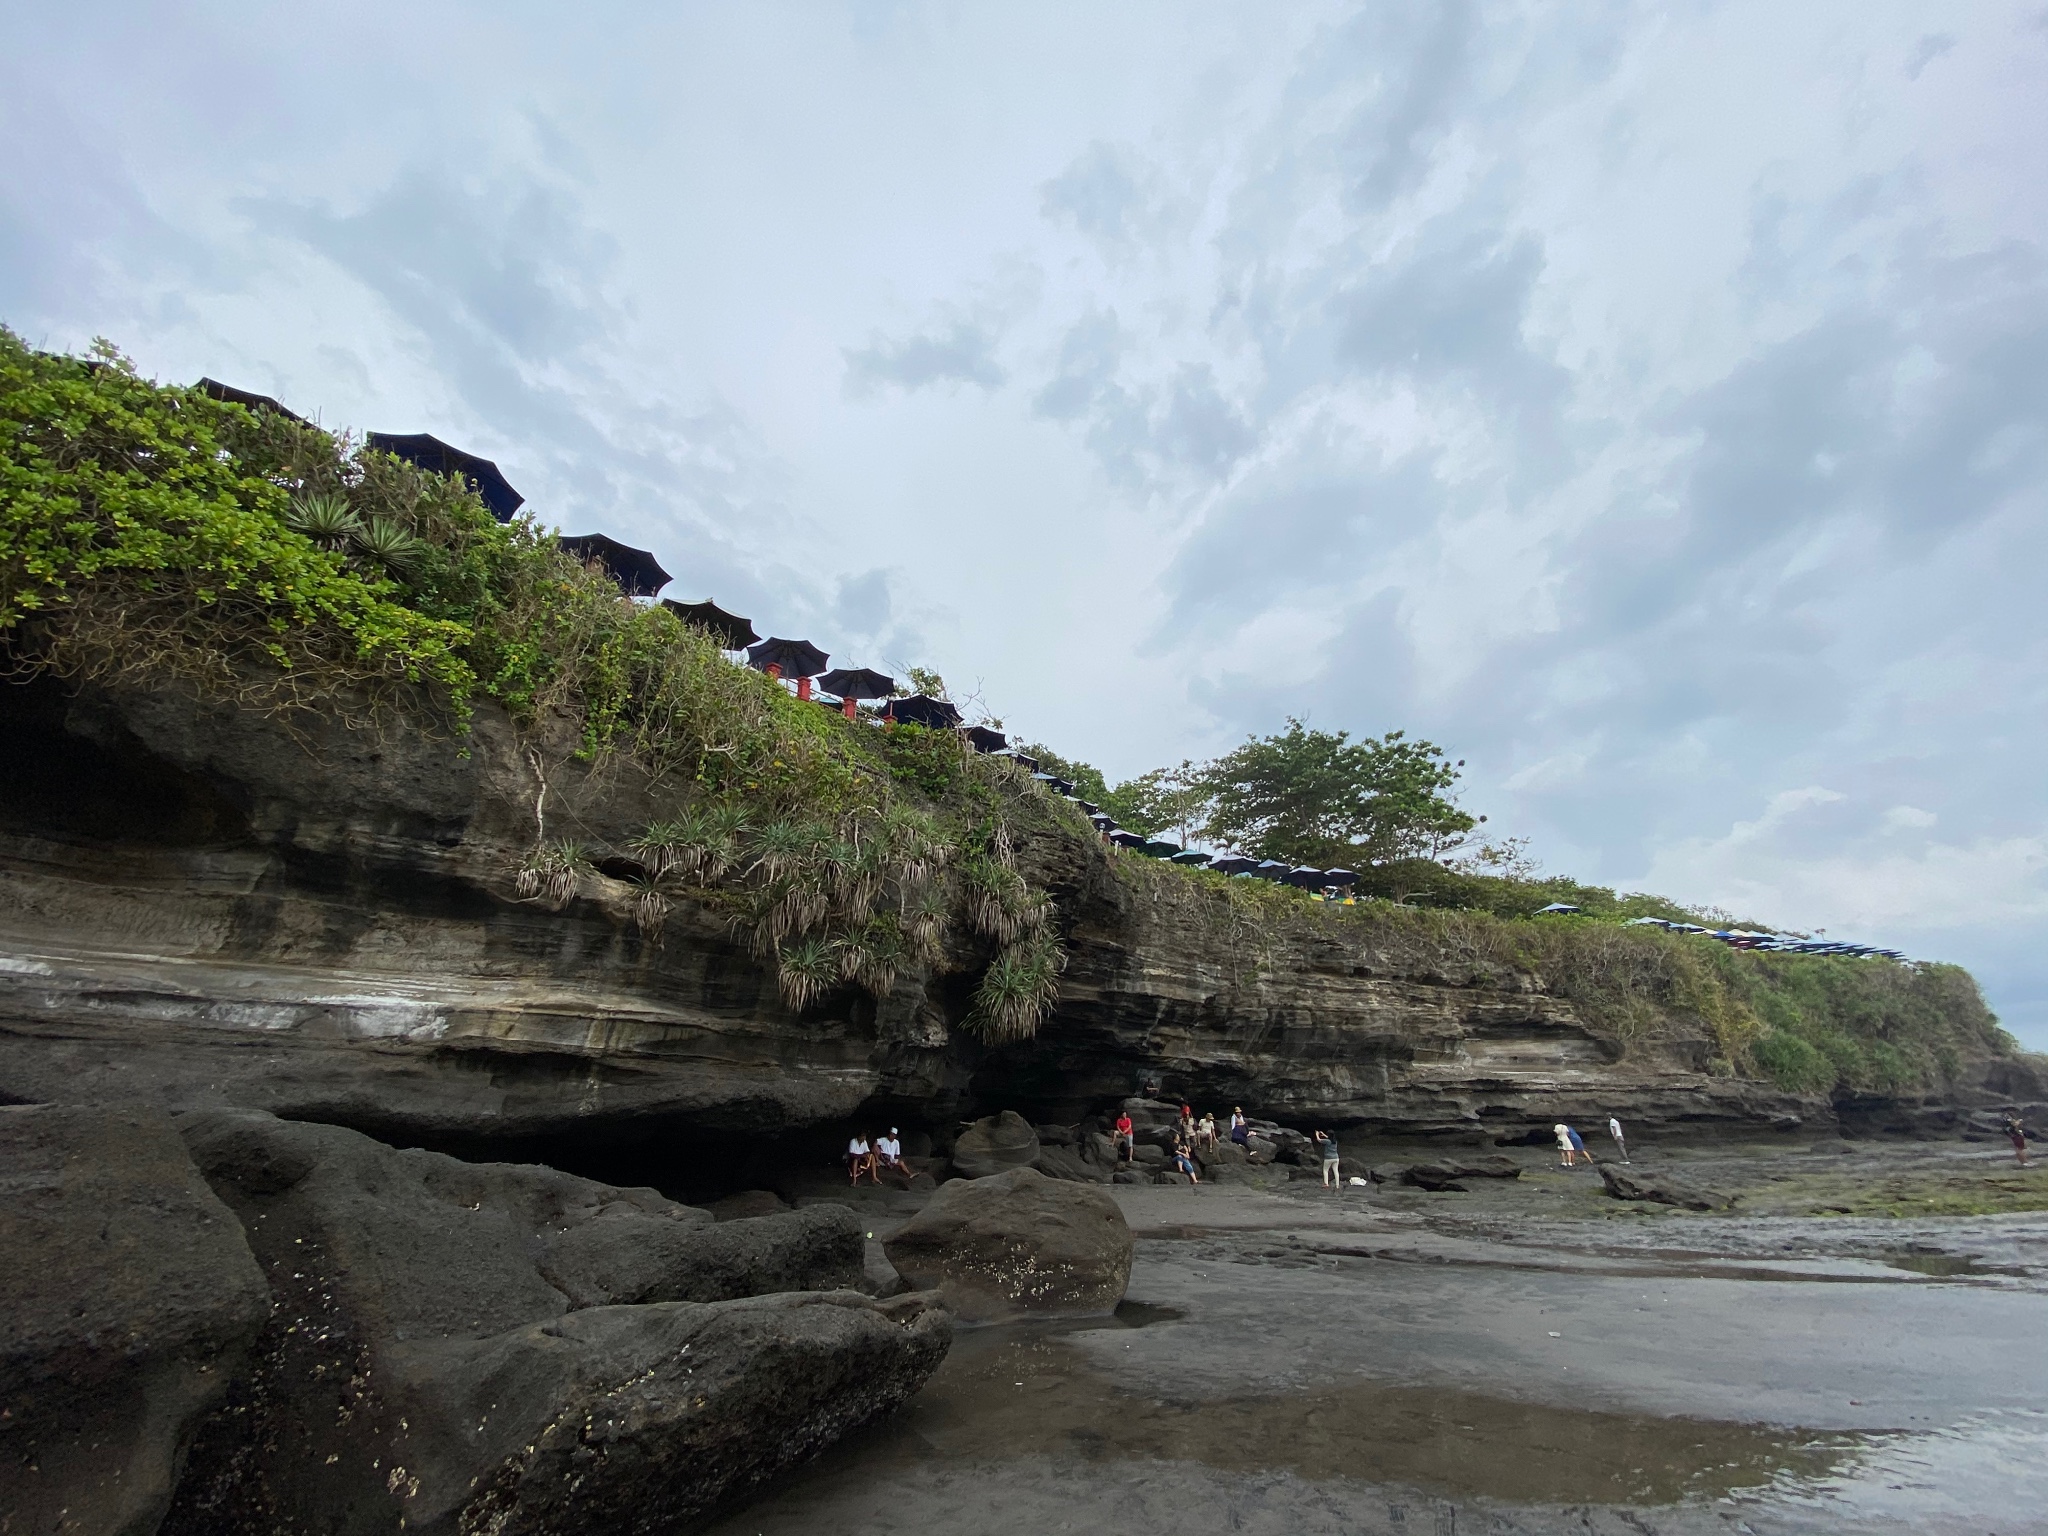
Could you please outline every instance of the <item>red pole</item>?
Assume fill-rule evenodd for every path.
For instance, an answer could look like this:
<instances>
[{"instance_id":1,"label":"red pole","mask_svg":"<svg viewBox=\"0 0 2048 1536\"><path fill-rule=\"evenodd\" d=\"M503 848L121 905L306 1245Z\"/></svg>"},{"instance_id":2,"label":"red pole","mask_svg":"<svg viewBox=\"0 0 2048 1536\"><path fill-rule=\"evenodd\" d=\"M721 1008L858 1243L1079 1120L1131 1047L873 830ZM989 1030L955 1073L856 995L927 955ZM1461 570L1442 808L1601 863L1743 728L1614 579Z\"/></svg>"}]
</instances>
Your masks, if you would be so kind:
<instances>
[{"instance_id":1,"label":"red pole","mask_svg":"<svg viewBox=\"0 0 2048 1536\"><path fill-rule=\"evenodd\" d=\"M849 720L857 719L858 709L856 701L850 697L842 700L842 711L845 718Z\"/></svg>"},{"instance_id":2,"label":"red pole","mask_svg":"<svg viewBox=\"0 0 2048 1536\"><path fill-rule=\"evenodd\" d=\"M773 680L780 680L782 673L781 665L774 663L768 663L764 669L766 676Z\"/></svg>"},{"instance_id":3,"label":"red pole","mask_svg":"<svg viewBox=\"0 0 2048 1536\"><path fill-rule=\"evenodd\" d=\"M811 696L811 678L805 676L797 678L797 695L800 700L809 700Z\"/></svg>"}]
</instances>

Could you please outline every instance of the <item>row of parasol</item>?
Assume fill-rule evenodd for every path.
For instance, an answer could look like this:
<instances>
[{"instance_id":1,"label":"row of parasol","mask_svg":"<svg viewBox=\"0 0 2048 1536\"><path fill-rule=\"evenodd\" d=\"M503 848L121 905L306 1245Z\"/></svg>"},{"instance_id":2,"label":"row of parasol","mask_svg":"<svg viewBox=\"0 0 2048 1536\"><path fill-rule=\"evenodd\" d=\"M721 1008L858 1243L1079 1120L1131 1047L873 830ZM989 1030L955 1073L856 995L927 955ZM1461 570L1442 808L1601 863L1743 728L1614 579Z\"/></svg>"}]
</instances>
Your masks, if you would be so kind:
<instances>
[{"instance_id":1,"label":"row of parasol","mask_svg":"<svg viewBox=\"0 0 2048 1536\"><path fill-rule=\"evenodd\" d=\"M687 603L665 598L660 605L714 636L729 651L745 650L749 664L773 677L793 680L800 698L811 699L813 683L836 697L829 702L853 719L861 702L883 700L882 718L940 728L960 728L959 711L948 701L922 696L897 699L895 679L866 668L825 670L830 656L805 640L758 636L748 619L729 613L710 601ZM492 460L465 452L429 434L371 433L366 443L434 474L460 477L500 522L509 522L525 500ZM559 546L578 561L603 571L630 598L653 598L673 579L651 551L627 545L601 533L558 536ZM276 399L202 377L197 387L209 397L306 423ZM1000 751L1007 743L1001 733L970 725L964 732L979 751Z\"/></svg>"},{"instance_id":2,"label":"row of parasol","mask_svg":"<svg viewBox=\"0 0 2048 1536\"><path fill-rule=\"evenodd\" d=\"M709 600L689 603L663 598L660 605L715 638L726 651L745 652L747 664L772 678L791 680L800 699L813 699L813 684L833 697L815 700L856 720L862 703L880 703L870 719L959 731L974 751L1015 760L1050 790L1076 803L1108 841L1137 853L1232 876L1267 880L1308 890L1336 892L1354 885L1360 877L1353 871L1297 866L1230 853L1214 855L1122 828L1098 806L1077 797L1071 783L1041 771L1037 759L1009 749L1005 734L980 724L964 724L956 705L924 694L898 698L896 679L868 668L827 669L830 655L806 640L759 636L749 619L728 612ZM524 501L494 462L465 452L429 434L372 434L368 444L435 474L460 476L500 522L509 522ZM605 573L627 597L652 599L673 579L652 553L596 533L559 536L559 546L574 558ZM202 377L197 388L213 398L305 421L274 399Z\"/></svg>"}]
</instances>

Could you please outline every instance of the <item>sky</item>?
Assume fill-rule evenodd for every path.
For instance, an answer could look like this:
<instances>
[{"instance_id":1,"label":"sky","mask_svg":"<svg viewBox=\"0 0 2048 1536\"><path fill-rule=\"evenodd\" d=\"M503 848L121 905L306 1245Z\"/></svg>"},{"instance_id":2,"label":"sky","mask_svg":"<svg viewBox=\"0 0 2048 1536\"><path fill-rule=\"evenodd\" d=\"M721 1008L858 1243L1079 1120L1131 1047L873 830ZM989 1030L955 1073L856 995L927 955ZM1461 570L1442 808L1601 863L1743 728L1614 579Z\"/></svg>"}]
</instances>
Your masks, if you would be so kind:
<instances>
[{"instance_id":1,"label":"sky","mask_svg":"<svg viewBox=\"0 0 2048 1536\"><path fill-rule=\"evenodd\" d=\"M0 13L0 323L57 350L109 337L154 378L219 377L351 430L428 431L496 460L545 523L653 547L685 600L707 597L855 665L933 667L1014 731L1125 777L1284 726L1423 734L1466 762L1462 802L1558 873L1971 966L2009 1029L2048 1050L2048 623L2048 9L2004 3L1336 4L536 4L300 6L76 1Z\"/></svg>"}]
</instances>

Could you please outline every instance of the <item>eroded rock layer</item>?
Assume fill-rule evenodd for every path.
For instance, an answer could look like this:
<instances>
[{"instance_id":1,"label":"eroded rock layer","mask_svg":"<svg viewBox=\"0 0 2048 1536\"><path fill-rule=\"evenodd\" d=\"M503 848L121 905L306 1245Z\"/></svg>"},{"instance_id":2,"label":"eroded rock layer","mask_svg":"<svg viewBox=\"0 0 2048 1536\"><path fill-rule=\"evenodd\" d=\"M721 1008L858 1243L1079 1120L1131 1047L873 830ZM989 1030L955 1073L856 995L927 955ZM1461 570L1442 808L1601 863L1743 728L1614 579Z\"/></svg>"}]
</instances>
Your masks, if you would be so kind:
<instances>
[{"instance_id":1,"label":"eroded rock layer","mask_svg":"<svg viewBox=\"0 0 2048 1536\"><path fill-rule=\"evenodd\" d=\"M782 1137L879 1116L946 1133L963 1118L1006 1108L1060 1124L1142 1089L1265 1115L1402 1134L1540 1136L1559 1115L1617 1114L1636 1127L1753 1130L1827 1124L1829 1106L1708 1072L1705 1033L1675 1025L1626 1047L1590 1026L1531 975L1424 941L1413 927L1315 919L1252 929L1173 879L1130 880L1086 839L1045 837L1022 850L1033 876L1055 893L1070 955L1058 1011L1034 1041L990 1052L959 1028L984 953L951 953L931 972L906 971L879 1002L846 987L796 1017L761 965L713 913L680 902L657 941L637 931L627 881L589 872L563 911L517 896L517 861L545 833L617 855L665 806L626 768L592 776L562 743L525 739L487 708L469 737L266 716L164 695L72 697L48 682L0 688L0 1098L142 1101L164 1108L248 1107L466 1150L666 1145L702 1167Z\"/></svg>"}]
</instances>

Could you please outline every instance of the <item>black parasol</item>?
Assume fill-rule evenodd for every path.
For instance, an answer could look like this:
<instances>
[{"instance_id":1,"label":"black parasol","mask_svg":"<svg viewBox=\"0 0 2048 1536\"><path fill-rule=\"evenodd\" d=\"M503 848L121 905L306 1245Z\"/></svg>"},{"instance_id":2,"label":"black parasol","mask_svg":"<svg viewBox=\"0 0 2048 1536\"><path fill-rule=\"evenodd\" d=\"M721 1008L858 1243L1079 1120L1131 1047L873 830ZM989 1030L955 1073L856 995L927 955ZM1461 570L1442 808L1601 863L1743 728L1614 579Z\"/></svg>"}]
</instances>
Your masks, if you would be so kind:
<instances>
[{"instance_id":1,"label":"black parasol","mask_svg":"<svg viewBox=\"0 0 2048 1536\"><path fill-rule=\"evenodd\" d=\"M1303 866L1290 869L1281 878L1284 883L1303 889L1321 889L1326 883L1326 872L1319 868Z\"/></svg>"},{"instance_id":2,"label":"black parasol","mask_svg":"<svg viewBox=\"0 0 2048 1536\"><path fill-rule=\"evenodd\" d=\"M777 677L793 677L805 683L825 670L829 655L806 641L773 637L748 647L748 665Z\"/></svg>"},{"instance_id":3,"label":"black parasol","mask_svg":"<svg viewBox=\"0 0 2048 1536\"><path fill-rule=\"evenodd\" d=\"M1211 855L1195 850L1185 850L1172 856L1171 862L1194 867L1206 865L1211 862Z\"/></svg>"},{"instance_id":4,"label":"black parasol","mask_svg":"<svg viewBox=\"0 0 2048 1536\"><path fill-rule=\"evenodd\" d=\"M871 700L888 698L893 694L896 684L893 678L870 669L839 668L826 673L818 679L819 686L828 692L849 700Z\"/></svg>"},{"instance_id":5,"label":"black parasol","mask_svg":"<svg viewBox=\"0 0 2048 1536\"><path fill-rule=\"evenodd\" d=\"M237 404L251 410L266 410L306 426L306 419L287 409L275 398L242 390L207 377L202 377L196 386L203 394L220 401Z\"/></svg>"},{"instance_id":6,"label":"black parasol","mask_svg":"<svg viewBox=\"0 0 2048 1536\"><path fill-rule=\"evenodd\" d=\"M963 733L970 744L979 752L986 754L1003 751L1007 745L1007 738L1004 733L979 725L971 725L964 728Z\"/></svg>"},{"instance_id":7,"label":"black parasol","mask_svg":"<svg viewBox=\"0 0 2048 1536\"><path fill-rule=\"evenodd\" d=\"M1143 850L1149 840L1142 834L1119 829L1106 833L1110 841L1127 848Z\"/></svg>"},{"instance_id":8,"label":"black parasol","mask_svg":"<svg viewBox=\"0 0 2048 1536\"><path fill-rule=\"evenodd\" d=\"M697 603L684 603L671 599L663 599L662 606L677 615L680 619L709 633L727 650L740 650L756 643L760 639L749 620L726 612L709 600Z\"/></svg>"},{"instance_id":9,"label":"black parasol","mask_svg":"<svg viewBox=\"0 0 2048 1536\"><path fill-rule=\"evenodd\" d=\"M564 551L584 564L597 563L627 596L651 597L672 579L650 551L627 546L600 533L574 536L561 536L557 542Z\"/></svg>"},{"instance_id":10,"label":"black parasol","mask_svg":"<svg viewBox=\"0 0 2048 1536\"><path fill-rule=\"evenodd\" d=\"M1228 854L1213 859L1209 866L1213 870L1228 875L1235 875L1248 872L1255 869L1258 861L1236 854Z\"/></svg>"},{"instance_id":11,"label":"black parasol","mask_svg":"<svg viewBox=\"0 0 2048 1536\"><path fill-rule=\"evenodd\" d=\"M499 522L508 522L526 499L511 486L494 462L461 451L428 434L400 435L371 432L367 439L369 446L394 455L434 474L460 475L478 495Z\"/></svg>"},{"instance_id":12,"label":"black parasol","mask_svg":"<svg viewBox=\"0 0 2048 1536\"><path fill-rule=\"evenodd\" d=\"M1181 845L1167 840L1159 839L1149 839L1143 846L1143 851L1151 857L1169 859L1183 851Z\"/></svg>"},{"instance_id":13,"label":"black parasol","mask_svg":"<svg viewBox=\"0 0 2048 1536\"><path fill-rule=\"evenodd\" d=\"M1343 869L1331 869L1324 872L1326 885L1341 888L1348 887L1356 884L1360 878L1357 873Z\"/></svg>"},{"instance_id":14,"label":"black parasol","mask_svg":"<svg viewBox=\"0 0 2048 1536\"><path fill-rule=\"evenodd\" d=\"M921 695L889 700L884 710L885 718L893 722L914 724L934 729L951 729L961 724L958 708L949 702Z\"/></svg>"},{"instance_id":15,"label":"black parasol","mask_svg":"<svg viewBox=\"0 0 2048 1536\"><path fill-rule=\"evenodd\" d=\"M1283 880L1292 868L1281 861L1262 860L1248 872L1258 878L1278 881Z\"/></svg>"}]
</instances>

